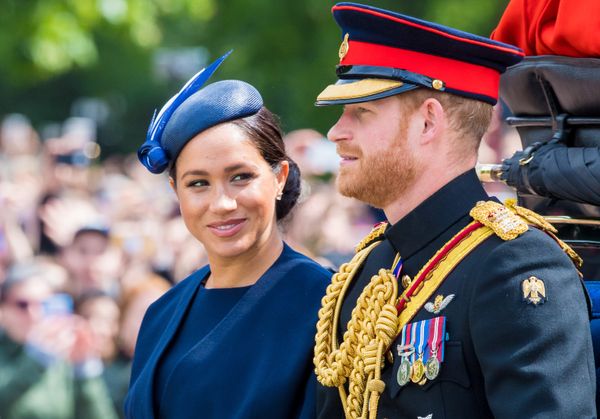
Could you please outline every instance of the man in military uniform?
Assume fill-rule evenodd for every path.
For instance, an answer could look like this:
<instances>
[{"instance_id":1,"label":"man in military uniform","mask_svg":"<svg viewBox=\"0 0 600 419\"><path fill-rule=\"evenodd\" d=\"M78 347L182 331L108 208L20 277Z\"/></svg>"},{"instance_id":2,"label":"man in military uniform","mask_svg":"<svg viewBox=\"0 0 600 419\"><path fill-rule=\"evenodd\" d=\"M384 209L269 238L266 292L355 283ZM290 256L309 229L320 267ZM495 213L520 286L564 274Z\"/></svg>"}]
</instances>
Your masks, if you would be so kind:
<instances>
[{"instance_id":1,"label":"man in military uniform","mask_svg":"<svg viewBox=\"0 0 600 419\"><path fill-rule=\"evenodd\" d=\"M345 105L340 118L328 133L342 159L337 183L341 193L383 209L390 223L377 226L358 246L356 256L333 277L319 313L314 360L319 381L318 416L322 418L352 417L421 418L537 417L570 418L595 417L595 380L586 299L577 269L578 257L553 234L554 228L536 214L509 202L504 205L486 195L474 171L480 139L486 130L497 98L500 73L523 58L520 50L512 46L381 9L350 3L341 3L333 7L333 14L343 33L337 83L326 88L317 98L317 105Z\"/></svg>"}]
</instances>

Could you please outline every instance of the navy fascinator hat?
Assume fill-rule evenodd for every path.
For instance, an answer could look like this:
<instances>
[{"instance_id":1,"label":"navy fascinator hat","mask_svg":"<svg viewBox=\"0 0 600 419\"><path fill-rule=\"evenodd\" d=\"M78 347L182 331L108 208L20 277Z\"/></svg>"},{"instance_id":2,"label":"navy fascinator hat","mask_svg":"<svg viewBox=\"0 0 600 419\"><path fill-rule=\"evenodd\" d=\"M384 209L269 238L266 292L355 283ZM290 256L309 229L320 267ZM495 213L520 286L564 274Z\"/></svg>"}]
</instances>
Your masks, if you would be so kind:
<instances>
[{"instance_id":1,"label":"navy fascinator hat","mask_svg":"<svg viewBox=\"0 0 600 419\"><path fill-rule=\"evenodd\" d=\"M196 74L184 85L182 89L165 104L158 114L155 113L148 129L146 140L138 150L138 159L152 173L162 173L178 155L188 141L203 131L218 124L256 114L263 107L263 101L259 92L252 86L245 82L237 80L226 80L213 83L201 88L232 51L229 51L210 65Z\"/></svg>"}]
</instances>

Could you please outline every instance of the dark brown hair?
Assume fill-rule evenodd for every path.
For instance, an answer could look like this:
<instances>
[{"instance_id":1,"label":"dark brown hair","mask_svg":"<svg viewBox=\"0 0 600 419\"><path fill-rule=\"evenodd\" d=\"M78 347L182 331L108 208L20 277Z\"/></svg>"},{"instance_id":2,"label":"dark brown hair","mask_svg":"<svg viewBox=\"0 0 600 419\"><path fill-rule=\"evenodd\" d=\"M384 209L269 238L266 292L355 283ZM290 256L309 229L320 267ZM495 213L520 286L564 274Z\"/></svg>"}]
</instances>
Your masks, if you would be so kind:
<instances>
[{"instance_id":1,"label":"dark brown hair","mask_svg":"<svg viewBox=\"0 0 600 419\"><path fill-rule=\"evenodd\" d=\"M289 165L289 172L286 183L283 190L282 198L276 202L276 216L277 220L281 220L287 216L296 204L301 191L301 177L299 168L295 162L287 156L284 144L282 137L282 133L277 116L263 106L256 114L243 118L230 121L228 122L240 128L249 138L258 150L266 162L274 169L283 161L287 161ZM176 159L169 170L169 175L174 181L176 178Z\"/></svg>"},{"instance_id":2,"label":"dark brown hair","mask_svg":"<svg viewBox=\"0 0 600 419\"><path fill-rule=\"evenodd\" d=\"M258 113L248 117L232 121L230 122L243 130L249 137L255 145L264 159L271 167L275 169L277 165L283 161L289 162L289 172L287 180L283 190L282 198L276 204L276 214L277 220L281 220L287 216L295 205L301 192L301 180L299 168L296 163L287 156L278 119L274 114L265 107L262 107Z\"/></svg>"}]
</instances>

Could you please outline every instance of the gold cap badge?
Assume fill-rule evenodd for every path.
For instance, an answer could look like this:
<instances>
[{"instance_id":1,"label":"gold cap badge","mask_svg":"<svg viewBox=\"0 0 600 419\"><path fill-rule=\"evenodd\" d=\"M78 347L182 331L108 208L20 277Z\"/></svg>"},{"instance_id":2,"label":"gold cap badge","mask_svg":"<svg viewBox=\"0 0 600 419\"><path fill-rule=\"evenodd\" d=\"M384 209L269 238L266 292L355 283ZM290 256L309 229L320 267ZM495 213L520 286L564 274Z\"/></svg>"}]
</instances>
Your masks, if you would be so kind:
<instances>
[{"instance_id":1,"label":"gold cap badge","mask_svg":"<svg viewBox=\"0 0 600 419\"><path fill-rule=\"evenodd\" d=\"M340 63L347 54L349 50L349 41L348 43L349 38L349 34L347 33L346 33L342 42L339 49L339 53Z\"/></svg>"},{"instance_id":2,"label":"gold cap badge","mask_svg":"<svg viewBox=\"0 0 600 419\"><path fill-rule=\"evenodd\" d=\"M531 276L523 281L522 284L523 300L530 304L537 306L539 304L543 304L547 300L546 296L545 285L543 281L534 276Z\"/></svg>"}]
</instances>

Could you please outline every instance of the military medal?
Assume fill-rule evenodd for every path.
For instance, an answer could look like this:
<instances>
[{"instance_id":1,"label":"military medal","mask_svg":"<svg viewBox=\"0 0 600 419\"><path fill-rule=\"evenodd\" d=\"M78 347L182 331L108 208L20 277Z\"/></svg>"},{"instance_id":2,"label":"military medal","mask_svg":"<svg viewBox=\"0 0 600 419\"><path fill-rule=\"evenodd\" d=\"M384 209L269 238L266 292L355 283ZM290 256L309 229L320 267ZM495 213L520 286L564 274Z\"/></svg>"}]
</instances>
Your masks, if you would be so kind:
<instances>
[{"instance_id":1,"label":"military medal","mask_svg":"<svg viewBox=\"0 0 600 419\"><path fill-rule=\"evenodd\" d=\"M417 349L417 358L413 363L410 377L412 382L421 384L420 382L424 379L425 368L423 360L424 351L424 347L427 343L426 332L428 332L428 329L426 329L427 321L421 321L415 325L414 329L417 329L418 335L417 343L414 345Z\"/></svg>"},{"instance_id":2,"label":"military medal","mask_svg":"<svg viewBox=\"0 0 600 419\"><path fill-rule=\"evenodd\" d=\"M439 349L443 342L443 337L445 321L445 317L439 317L429 320L430 325L429 326L430 330L428 344L430 349L430 353L425 366L425 375L428 380L434 380L439 374L441 366L440 359L438 358L439 354Z\"/></svg>"},{"instance_id":3,"label":"military medal","mask_svg":"<svg viewBox=\"0 0 600 419\"><path fill-rule=\"evenodd\" d=\"M397 374L397 381L400 386L404 386L410 381L411 373L411 364L407 357L403 357L399 366Z\"/></svg>"},{"instance_id":4,"label":"military medal","mask_svg":"<svg viewBox=\"0 0 600 419\"><path fill-rule=\"evenodd\" d=\"M397 381L400 386L404 386L410 382L420 385L424 385L429 381L436 379L439 375L444 355L445 323L446 319L443 315L435 318L407 324L402 330L399 344L395 347L400 361L396 375Z\"/></svg>"},{"instance_id":5,"label":"military medal","mask_svg":"<svg viewBox=\"0 0 600 419\"><path fill-rule=\"evenodd\" d=\"M404 329L403 327L400 343L397 347L397 355L401 358L400 364L398 368L397 375L397 382L401 387L405 385L410 381L411 371L411 364L409 357L413 355L415 350L412 343L406 343L407 341L412 342L410 329L410 325L408 325L408 329L405 325Z\"/></svg>"},{"instance_id":6,"label":"military medal","mask_svg":"<svg viewBox=\"0 0 600 419\"><path fill-rule=\"evenodd\" d=\"M414 383L418 383L422 380L424 376L425 368L423 362L421 358L419 358L412 364L410 380Z\"/></svg>"},{"instance_id":7,"label":"military medal","mask_svg":"<svg viewBox=\"0 0 600 419\"><path fill-rule=\"evenodd\" d=\"M432 354L425 364L425 377L429 380L434 380L438 376L440 369L440 364L437 358L434 354Z\"/></svg>"}]
</instances>

